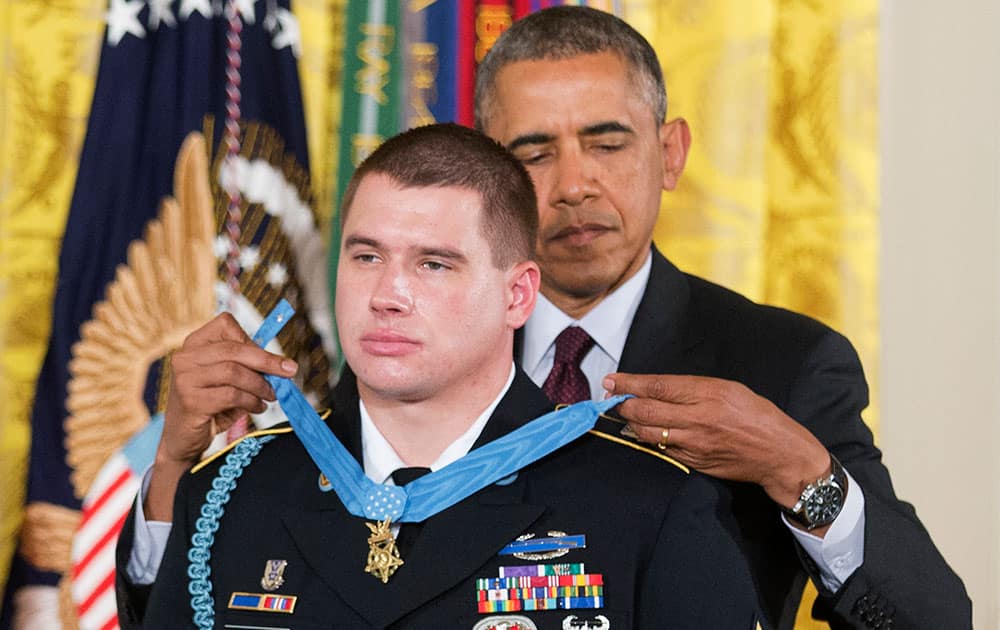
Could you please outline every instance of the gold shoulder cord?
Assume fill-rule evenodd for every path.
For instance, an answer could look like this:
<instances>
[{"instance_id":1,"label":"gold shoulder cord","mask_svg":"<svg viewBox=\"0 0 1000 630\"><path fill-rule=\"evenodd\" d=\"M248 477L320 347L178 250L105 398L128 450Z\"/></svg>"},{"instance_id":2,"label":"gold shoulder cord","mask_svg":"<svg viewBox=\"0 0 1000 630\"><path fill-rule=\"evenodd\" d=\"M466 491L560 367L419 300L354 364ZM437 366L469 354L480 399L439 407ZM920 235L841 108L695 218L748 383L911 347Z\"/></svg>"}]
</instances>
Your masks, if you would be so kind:
<instances>
[{"instance_id":1,"label":"gold shoulder cord","mask_svg":"<svg viewBox=\"0 0 1000 630\"><path fill-rule=\"evenodd\" d=\"M216 453L201 461L193 467L189 473L193 474L197 472L213 461L218 457L226 453L244 439L251 437L282 434L293 432L292 427L281 427L283 428L261 430L250 433L232 442ZM325 420L331 415L332 410L328 408L319 412L320 418Z\"/></svg>"},{"instance_id":2,"label":"gold shoulder cord","mask_svg":"<svg viewBox=\"0 0 1000 630\"><path fill-rule=\"evenodd\" d=\"M600 438L637 450L645 454L656 457L675 466L687 474L690 474L690 469L676 460L664 454L648 449L639 443L631 442L622 438L593 429L587 432Z\"/></svg>"},{"instance_id":3,"label":"gold shoulder cord","mask_svg":"<svg viewBox=\"0 0 1000 630\"><path fill-rule=\"evenodd\" d=\"M280 428L261 430L250 433L239 438L197 464L191 469L190 473L194 474L216 459L229 451L246 438L289 433L293 432L292 427L284 427Z\"/></svg>"},{"instance_id":4,"label":"gold shoulder cord","mask_svg":"<svg viewBox=\"0 0 1000 630\"><path fill-rule=\"evenodd\" d=\"M681 470L686 474L690 474L690 469L678 461L662 453L650 449L639 443L630 441L592 428L588 433L600 438L637 450L645 454L653 456L658 458L673 465ZM599 417L621 425L627 424L621 419L612 417L602 413ZM557 410L568 405L561 404L556 406Z\"/></svg>"}]
</instances>

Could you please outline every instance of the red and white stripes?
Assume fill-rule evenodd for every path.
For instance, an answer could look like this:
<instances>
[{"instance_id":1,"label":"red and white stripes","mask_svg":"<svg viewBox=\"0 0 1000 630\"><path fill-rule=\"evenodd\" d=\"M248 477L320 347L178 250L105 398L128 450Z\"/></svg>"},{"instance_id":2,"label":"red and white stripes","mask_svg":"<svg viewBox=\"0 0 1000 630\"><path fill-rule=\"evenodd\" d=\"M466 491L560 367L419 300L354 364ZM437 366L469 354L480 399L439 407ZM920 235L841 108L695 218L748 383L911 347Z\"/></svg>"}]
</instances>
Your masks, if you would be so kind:
<instances>
[{"instance_id":1,"label":"red and white stripes","mask_svg":"<svg viewBox=\"0 0 1000 630\"><path fill-rule=\"evenodd\" d=\"M72 595L77 608L80 630L111 630L118 627L117 622L114 585L115 571L115 548L119 533L140 485L141 478L134 474L124 456L119 452L102 468L83 503L81 521L72 544Z\"/></svg>"}]
</instances>

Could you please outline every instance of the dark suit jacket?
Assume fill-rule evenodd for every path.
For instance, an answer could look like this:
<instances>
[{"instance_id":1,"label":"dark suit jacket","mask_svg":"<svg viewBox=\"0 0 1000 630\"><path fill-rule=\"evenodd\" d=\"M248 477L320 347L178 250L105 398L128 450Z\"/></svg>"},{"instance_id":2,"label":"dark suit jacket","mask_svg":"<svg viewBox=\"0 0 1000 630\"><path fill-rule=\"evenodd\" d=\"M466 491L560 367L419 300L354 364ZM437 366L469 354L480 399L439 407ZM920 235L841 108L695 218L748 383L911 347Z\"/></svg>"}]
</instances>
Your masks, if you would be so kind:
<instances>
[{"instance_id":1,"label":"dark suit jacket","mask_svg":"<svg viewBox=\"0 0 1000 630\"><path fill-rule=\"evenodd\" d=\"M265 446L239 479L215 538L210 565L217 627L376 628L469 628L491 615L477 612L475 579L497 576L501 565L583 562L587 572L604 575L606 601L603 609L510 613L530 617L540 629L562 629L570 614L582 621L604 615L612 628L752 629L755 619L756 599L748 569L736 544L717 517L729 513L725 487L696 473L688 474L648 451L589 434L522 470L511 484L491 486L422 523L404 564L386 585L364 571L369 533L363 520L347 513L334 492L320 492L317 469L294 434L284 434ZM187 551L195 520L223 457L182 480L175 502L174 524L162 565L145 613L144 627L177 629L193 626L187 575ZM521 373L490 419L477 445L491 441L552 408L548 400ZM232 592L262 593L260 582L267 559L286 559L285 583L274 595L297 595L294 615L228 610L227 603ZM556 560L528 561L497 555L500 548L528 531L543 536L550 530L586 535L586 547ZM360 423L356 402L340 398L330 424L342 441L357 457L360 452ZM121 600L123 625L140 621L142 602ZM118 567L123 567L132 537L122 537Z\"/></svg>"},{"instance_id":2,"label":"dark suit jacket","mask_svg":"<svg viewBox=\"0 0 1000 630\"><path fill-rule=\"evenodd\" d=\"M910 505L897 499L887 469L859 412L868 405L868 389L858 357L846 338L812 319L782 309L755 304L740 295L679 270L654 249L650 280L631 326L619 367L622 372L657 374L691 374L718 377L741 382L809 429L843 464L864 491L866 516L864 563L837 593L824 592L816 569L781 522L778 508L757 485L733 484L734 512L767 617L776 627L791 628L807 573L813 576L821 595L813 612L836 628L971 628L971 605L962 583L941 556Z\"/></svg>"}]
</instances>

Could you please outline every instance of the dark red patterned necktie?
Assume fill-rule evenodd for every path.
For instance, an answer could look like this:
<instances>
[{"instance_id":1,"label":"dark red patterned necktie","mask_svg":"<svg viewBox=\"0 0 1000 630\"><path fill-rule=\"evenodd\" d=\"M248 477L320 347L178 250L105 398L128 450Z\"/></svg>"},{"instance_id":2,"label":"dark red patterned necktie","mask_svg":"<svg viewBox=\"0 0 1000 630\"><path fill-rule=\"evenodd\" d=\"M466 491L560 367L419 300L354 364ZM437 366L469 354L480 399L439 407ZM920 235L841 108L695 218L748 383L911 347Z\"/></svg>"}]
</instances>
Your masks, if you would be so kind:
<instances>
[{"instance_id":1,"label":"dark red patterned necktie","mask_svg":"<svg viewBox=\"0 0 1000 630\"><path fill-rule=\"evenodd\" d=\"M559 404L570 404L591 398L588 381L580 366L580 362L593 346L595 342L583 329L577 326L570 326L563 330L556 339L554 364L542 388L551 400Z\"/></svg>"}]
</instances>

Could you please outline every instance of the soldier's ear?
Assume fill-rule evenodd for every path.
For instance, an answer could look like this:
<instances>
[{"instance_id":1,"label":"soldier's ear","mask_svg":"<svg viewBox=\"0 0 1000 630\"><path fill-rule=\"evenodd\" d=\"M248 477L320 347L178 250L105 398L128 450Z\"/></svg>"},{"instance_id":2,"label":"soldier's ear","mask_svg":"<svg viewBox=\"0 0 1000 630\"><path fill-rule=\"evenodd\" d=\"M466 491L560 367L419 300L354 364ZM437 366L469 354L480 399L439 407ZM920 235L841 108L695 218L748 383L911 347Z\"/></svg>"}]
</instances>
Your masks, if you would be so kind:
<instances>
[{"instance_id":1,"label":"soldier's ear","mask_svg":"<svg viewBox=\"0 0 1000 630\"><path fill-rule=\"evenodd\" d=\"M659 129L659 137L664 163L664 170L663 189L669 191L674 190L686 164L686 160L691 143L691 135L689 127L685 119L681 118L676 118L661 125Z\"/></svg>"},{"instance_id":2,"label":"soldier's ear","mask_svg":"<svg viewBox=\"0 0 1000 630\"><path fill-rule=\"evenodd\" d=\"M507 323L513 329L519 328L527 321L535 306L540 285L540 269L534 261L524 261L513 266L508 273L508 300Z\"/></svg>"}]
</instances>

